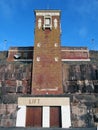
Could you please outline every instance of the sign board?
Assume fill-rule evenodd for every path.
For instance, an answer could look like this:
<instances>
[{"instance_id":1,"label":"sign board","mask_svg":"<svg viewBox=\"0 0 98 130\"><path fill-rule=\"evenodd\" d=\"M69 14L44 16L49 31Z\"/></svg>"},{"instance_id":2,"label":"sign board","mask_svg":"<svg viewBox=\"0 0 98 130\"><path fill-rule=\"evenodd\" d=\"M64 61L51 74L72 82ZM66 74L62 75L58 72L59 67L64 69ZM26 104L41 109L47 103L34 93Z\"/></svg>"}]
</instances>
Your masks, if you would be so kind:
<instances>
[{"instance_id":1,"label":"sign board","mask_svg":"<svg viewBox=\"0 0 98 130\"><path fill-rule=\"evenodd\" d=\"M18 100L18 105L21 106L63 106L70 105L70 101L69 97L19 97Z\"/></svg>"}]
</instances>

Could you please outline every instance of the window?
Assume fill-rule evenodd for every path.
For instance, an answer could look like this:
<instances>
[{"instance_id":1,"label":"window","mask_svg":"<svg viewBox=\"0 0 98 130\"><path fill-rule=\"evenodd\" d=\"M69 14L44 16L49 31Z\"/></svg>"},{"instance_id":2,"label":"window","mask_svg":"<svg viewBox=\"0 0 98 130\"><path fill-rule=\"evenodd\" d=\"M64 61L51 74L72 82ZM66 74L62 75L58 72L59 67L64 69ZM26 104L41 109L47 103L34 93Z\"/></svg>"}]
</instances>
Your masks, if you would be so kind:
<instances>
[{"instance_id":1,"label":"window","mask_svg":"<svg viewBox=\"0 0 98 130\"><path fill-rule=\"evenodd\" d=\"M49 14L49 16L45 16L44 18L44 22L43 29L48 29L46 28L52 29L52 18Z\"/></svg>"},{"instance_id":2,"label":"window","mask_svg":"<svg viewBox=\"0 0 98 130\"><path fill-rule=\"evenodd\" d=\"M49 26L51 23L51 19L49 18L45 18L45 25Z\"/></svg>"}]
</instances>

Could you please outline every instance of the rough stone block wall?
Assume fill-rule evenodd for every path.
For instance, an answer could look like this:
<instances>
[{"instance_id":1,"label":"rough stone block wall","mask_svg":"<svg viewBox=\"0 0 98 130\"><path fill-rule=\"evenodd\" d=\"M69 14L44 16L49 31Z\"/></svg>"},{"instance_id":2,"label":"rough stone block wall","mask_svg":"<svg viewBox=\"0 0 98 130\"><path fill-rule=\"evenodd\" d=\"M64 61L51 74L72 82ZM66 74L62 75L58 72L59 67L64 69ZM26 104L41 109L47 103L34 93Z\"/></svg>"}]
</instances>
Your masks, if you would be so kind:
<instances>
[{"instance_id":1,"label":"rough stone block wall","mask_svg":"<svg viewBox=\"0 0 98 130\"><path fill-rule=\"evenodd\" d=\"M87 92L92 93L98 93L98 86L97 88L98 84L98 65L96 64L82 64L78 65L76 64L72 65L68 64L63 64L63 84L65 93L68 92L73 93L78 92L82 93L83 91L83 93Z\"/></svg>"},{"instance_id":2,"label":"rough stone block wall","mask_svg":"<svg viewBox=\"0 0 98 130\"><path fill-rule=\"evenodd\" d=\"M91 52L90 50L90 58L93 64L94 63L98 63L98 51L96 51L92 50Z\"/></svg>"},{"instance_id":3,"label":"rough stone block wall","mask_svg":"<svg viewBox=\"0 0 98 130\"><path fill-rule=\"evenodd\" d=\"M95 111L94 111L96 107L95 106L95 105L98 100L95 95L88 94L84 94L80 95L73 94L73 99L71 103L71 110L72 126L75 127L94 127L95 125L94 115L96 115Z\"/></svg>"},{"instance_id":4,"label":"rough stone block wall","mask_svg":"<svg viewBox=\"0 0 98 130\"><path fill-rule=\"evenodd\" d=\"M96 63L92 63L94 62L92 61L88 63L81 63L77 62L71 63L73 62L67 63L63 63L63 83L64 91L65 95L67 92L68 94L71 98L71 111L72 127L91 127L96 126L96 125L98 122L98 87L98 65L96 60Z\"/></svg>"},{"instance_id":5,"label":"rough stone block wall","mask_svg":"<svg viewBox=\"0 0 98 130\"><path fill-rule=\"evenodd\" d=\"M90 63L83 62L63 63L63 70L62 68L63 74L63 82L64 92L65 96L70 96L71 102L71 113L72 127L91 127L95 125L98 121L98 73L98 67L97 60L93 59ZM6 127L11 126L15 126L16 122L17 104L17 97L23 95L27 94L26 96L30 93L31 89L31 75L32 63L16 62L6 62L1 60L0 63L0 126ZM91 57L94 57L94 53L92 53Z\"/></svg>"},{"instance_id":6,"label":"rough stone block wall","mask_svg":"<svg viewBox=\"0 0 98 130\"><path fill-rule=\"evenodd\" d=\"M8 56L8 51L0 51L0 63L3 59L3 62Z\"/></svg>"},{"instance_id":7,"label":"rough stone block wall","mask_svg":"<svg viewBox=\"0 0 98 130\"><path fill-rule=\"evenodd\" d=\"M17 111L16 113L17 108L17 104L0 104L0 126L5 127L11 127L9 126L15 127L16 125L16 117Z\"/></svg>"},{"instance_id":8,"label":"rough stone block wall","mask_svg":"<svg viewBox=\"0 0 98 130\"><path fill-rule=\"evenodd\" d=\"M1 92L0 93L4 95L4 94L9 93L22 93L27 94L25 93L30 93L31 81L31 73L32 63L24 63L20 62L22 63L16 62L9 63L7 62L2 62L4 63L0 63L0 88Z\"/></svg>"}]
</instances>

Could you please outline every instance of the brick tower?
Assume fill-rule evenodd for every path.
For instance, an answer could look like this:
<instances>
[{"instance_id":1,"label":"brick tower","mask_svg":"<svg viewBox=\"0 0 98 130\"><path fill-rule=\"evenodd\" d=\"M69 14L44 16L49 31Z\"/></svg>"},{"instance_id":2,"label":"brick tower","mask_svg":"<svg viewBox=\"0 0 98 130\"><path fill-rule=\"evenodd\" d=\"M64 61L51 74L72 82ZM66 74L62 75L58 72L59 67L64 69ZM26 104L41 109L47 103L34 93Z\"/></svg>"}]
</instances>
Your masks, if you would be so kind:
<instances>
[{"instance_id":1,"label":"brick tower","mask_svg":"<svg viewBox=\"0 0 98 130\"><path fill-rule=\"evenodd\" d=\"M63 95L62 78L62 67L61 58L60 37L60 11L56 10L36 10L35 13L36 18L35 33L35 41L33 59L32 80L32 91L33 97L19 97L18 100L18 104L19 110L17 113L17 119L16 126L21 127L50 128L68 128L71 126L70 111L70 98Z\"/></svg>"},{"instance_id":2,"label":"brick tower","mask_svg":"<svg viewBox=\"0 0 98 130\"><path fill-rule=\"evenodd\" d=\"M58 10L36 10L35 13L36 20L35 29L35 40L34 51L33 64L32 81L32 93L35 95L52 94L61 94L63 93L62 82L62 70L60 44L60 11Z\"/></svg>"}]
</instances>

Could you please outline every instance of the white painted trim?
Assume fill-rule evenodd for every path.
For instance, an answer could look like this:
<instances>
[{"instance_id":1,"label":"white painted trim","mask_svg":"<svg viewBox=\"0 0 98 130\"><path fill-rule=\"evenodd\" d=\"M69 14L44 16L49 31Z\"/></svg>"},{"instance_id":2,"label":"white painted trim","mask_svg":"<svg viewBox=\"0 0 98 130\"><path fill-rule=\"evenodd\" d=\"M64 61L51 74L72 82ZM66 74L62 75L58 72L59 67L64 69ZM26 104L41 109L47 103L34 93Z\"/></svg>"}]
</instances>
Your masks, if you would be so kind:
<instances>
[{"instance_id":1,"label":"white painted trim","mask_svg":"<svg viewBox=\"0 0 98 130\"><path fill-rule=\"evenodd\" d=\"M42 121L43 119L42 123L42 127L46 127L49 128L50 126L50 107L46 106L48 107L43 107L43 117Z\"/></svg>"},{"instance_id":2,"label":"white painted trim","mask_svg":"<svg viewBox=\"0 0 98 130\"><path fill-rule=\"evenodd\" d=\"M58 12L36 12L36 16L44 16L48 15L53 16L60 16L60 13Z\"/></svg>"},{"instance_id":3,"label":"white painted trim","mask_svg":"<svg viewBox=\"0 0 98 130\"><path fill-rule=\"evenodd\" d=\"M23 52L33 52L33 48L32 50L24 50L26 49L22 50L17 50L19 49L15 50L17 49L13 50L15 49L11 50L13 49L9 50L9 52L16 52L14 51L18 52L22 51Z\"/></svg>"},{"instance_id":4,"label":"white painted trim","mask_svg":"<svg viewBox=\"0 0 98 130\"><path fill-rule=\"evenodd\" d=\"M60 61L90 61L90 59L63 59Z\"/></svg>"},{"instance_id":5,"label":"white painted trim","mask_svg":"<svg viewBox=\"0 0 98 130\"><path fill-rule=\"evenodd\" d=\"M17 127L25 127L26 125L26 106L18 106L19 111L18 109L17 113L16 126Z\"/></svg>"},{"instance_id":6,"label":"white painted trim","mask_svg":"<svg viewBox=\"0 0 98 130\"><path fill-rule=\"evenodd\" d=\"M14 61L32 61L32 59L16 59L18 60L14 59Z\"/></svg>"},{"instance_id":7,"label":"white painted trim","mask_svg":"<svg viewBox=\"0 0 98 130\"><path fill-rule=\"evenodd\" d=\"M69 49L64 49L60 50L63 51L76 52L89 52L89 50L86 50L82 49L84 50L76 49L71 49L73 50Z\"/></svg>"},{"instance_id":8,"label":"white painted trim","mask_svg":"<svg viewBox=\"0 0 98 130\"><path fill-rule=\"evenodd\" d=\"M71 120L70 109L70 105L66 105L68 106L61 106L61 110L62 120L62 128L69 128L71 125Z\"/></svg>"},{"instance_id":9,"label":"white painted trim","mask_svg":"<svg viewBox=\"0 0 98 130\"><path fill-rule=\"evenodd\" d=\"M53 90L53 88L49 88L41 89L37 89L37 91L57 91L58 89L58 87L54 88Z\"/></svg>"}]
</instances>

